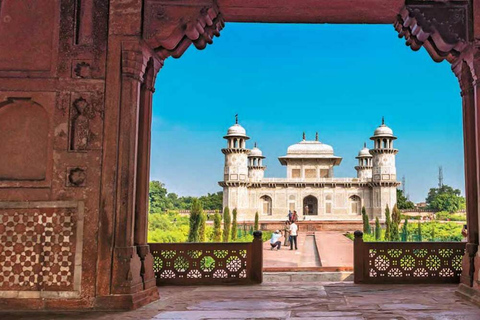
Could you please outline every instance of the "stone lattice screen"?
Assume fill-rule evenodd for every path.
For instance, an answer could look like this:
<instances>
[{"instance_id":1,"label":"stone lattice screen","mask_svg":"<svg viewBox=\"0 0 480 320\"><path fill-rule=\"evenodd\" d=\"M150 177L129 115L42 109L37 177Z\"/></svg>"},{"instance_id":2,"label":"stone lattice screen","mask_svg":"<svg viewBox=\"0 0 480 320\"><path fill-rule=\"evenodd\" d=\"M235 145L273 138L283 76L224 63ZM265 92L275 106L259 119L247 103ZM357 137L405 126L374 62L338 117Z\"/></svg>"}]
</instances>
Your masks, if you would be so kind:
<instances>
[{"instance_id":1,"label":"stone lattice screen","mask_svg":"<svg viewBox=\"0 0 480 320\"><path fill-rule=\"evenodd\" d=\"M83 203L57 201L59 202L0 202L0 298L47 298L60 297L72 298L80 296L83 229Z\"/></svg>"},{"instance_id":2,"label":"stone lattice screen","mask_svg":"<svg viewBox=\"0 0 480 320\"><path fill-rule=\"evenodd\" d=\"M459 283L462 270L462 261L465 250L465 243L459 242L364 242L360 232L356 232L355 236L354 251L354 270L356 283Z\"/></svg>"},{"instance_id":3,"label":"stone lattice screen","mask_svg":"<svg viewBox=\"0 0 480 320\"><path fill-rule=\"evenodd\" d=\"M214 284L233 283L237 284L248 283L258 283L262 281L261 277L262 273L262 241L256 239L250 243L159 243L150 243L150 250L154 258L154 270L157 281L157 285L164 285L168 284L175 285Z\"/></svg>"}]
</instances>

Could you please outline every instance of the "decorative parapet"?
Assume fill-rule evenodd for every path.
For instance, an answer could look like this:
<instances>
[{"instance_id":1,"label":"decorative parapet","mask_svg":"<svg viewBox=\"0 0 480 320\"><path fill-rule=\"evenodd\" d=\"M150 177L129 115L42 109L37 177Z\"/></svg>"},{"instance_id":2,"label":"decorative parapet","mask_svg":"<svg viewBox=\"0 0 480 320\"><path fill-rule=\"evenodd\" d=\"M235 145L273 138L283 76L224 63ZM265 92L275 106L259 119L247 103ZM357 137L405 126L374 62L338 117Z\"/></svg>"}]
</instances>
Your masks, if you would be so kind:
<instances>
[{"instance_id":1,"label":"decorative parapet","mask_svg":"<svg viewBox=\"0 0 480 320\"><path fill-rule=\"evenodd\" d=\"M177 0L146 0L144 12L144 28L143 37L148 44L157 52L161 59L165 59L170 56L177 58L181 57L188 47L193 43L196 48L202 50L209 44L213 44L213 37L218 37L225 24L224 19L215 0L185 0L181 1Z\"/></svg>"},{"instance_id":2,"label":"decorative parapet","mask_svg":"<svg viewBox=\"0 0 480 320\"><path fill-rule=\"evenodd\" d=\"M400 37L406 38L406 44L415 51L419 50L423 45L434 61L440 62L446 59L451 63L460 56L461 52L465 50L471 40L471 9L469 1L464 0L442 1L407 1L405 5L397 16L397 20L394 25Z\"/></svg>"},{"instance_id":3,"label":"decorative parapet","mask_svg":"<svg viewBox=\"0 0 480 320\"><path fill-rule=\"evenodd\" d=\"M237 284L262 283L263 261L263 246L261 230L254 233L254 240L250 243L150 243L150 249L154 258L153 266L156 278L157 285L165 285L169 284L182 285L207 284Z\"/></svg>"},{"instance_id":4,"label":"decorative parapet","mask_svg":"<svg viewBox=\"0 0 480 320\"><path fill-rule=\"evenodd\" d=\"M462 261L465 251L466 243L458 242L363 242L363 234L361 231L356 231L354 243L354 283L459 283L462 270Z\"/></svg>"}]
</instances>

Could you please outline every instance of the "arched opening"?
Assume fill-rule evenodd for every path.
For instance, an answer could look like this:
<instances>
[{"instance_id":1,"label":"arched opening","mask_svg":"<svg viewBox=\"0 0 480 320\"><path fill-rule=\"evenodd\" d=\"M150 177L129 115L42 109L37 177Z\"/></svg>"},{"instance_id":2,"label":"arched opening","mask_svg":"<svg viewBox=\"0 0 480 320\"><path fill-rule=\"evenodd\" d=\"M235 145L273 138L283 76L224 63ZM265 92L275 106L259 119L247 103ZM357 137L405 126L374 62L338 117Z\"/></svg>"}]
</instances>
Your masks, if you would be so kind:
<instances>
[{"instance_id":1,"label":"arched opening","mask_svg":"<svg viewBox=\"0 0 480 320\"><path fill-rule=\"evenodd\" d=\"M269 196L265 195L260 198L261 200L261 204L262 214L265 215L272 215L272 198Z\"/></svg>"},{"instance_id":2,"label":"arched opening","mask_svg":"<svg viewBox=\"0 0 480 320\"><path fill-rule=\"evenodd\" d=\"M303 199L303 209L304 215L318 215L318 202L317 198L311 195L308 196Z\"/></svg>"},{"instance_id":3,"label":"arched opening","mask_svg":"<svg viewBox=\"0 0 480 320\"><path fill-rule=\"evenodd\" d=\"M353 214L357 215L361 214L361 199L360 197L356 195L353 195L349 197L349 203L350 213Z\"/></svg>"}]
</instances>

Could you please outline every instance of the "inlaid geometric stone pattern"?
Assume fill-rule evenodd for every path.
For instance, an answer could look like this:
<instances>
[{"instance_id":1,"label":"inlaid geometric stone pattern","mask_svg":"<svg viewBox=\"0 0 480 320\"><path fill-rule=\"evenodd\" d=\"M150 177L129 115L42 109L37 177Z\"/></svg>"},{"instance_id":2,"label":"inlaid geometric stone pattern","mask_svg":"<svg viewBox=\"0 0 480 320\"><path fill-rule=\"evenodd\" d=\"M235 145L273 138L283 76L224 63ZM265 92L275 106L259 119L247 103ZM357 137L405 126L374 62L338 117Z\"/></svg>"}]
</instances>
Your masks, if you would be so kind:
<instances>
[{"instance_id":1,"label":"inlaid geometric stone pattern","mask_svg":"<svg viewBox=\"0 0 480 320\"><path fill-rule=\"evenodd\" d=\"M435 280L443 281L449 278L454 282L460 277L462 270L462 260L464 253L465 243L373 243L369 242L363 244L367 246L368 254L367 275L370 282L376 282L387 279L391 280L395 278L404 279L408 279L412 282L426 282L435 282Z\"/></svg>"},{"instance_id":2,"label":"inlaid geometric stone pattern","mask_svg":"<svg viewBox=\"0 0 480 320\"><path fill-rule=\"evenodd\" d=\"M206 282L211 283L220 282L231 282L240 283L248 280L247 275L250 267L247 262L251 251L251 243L232 243L228 244L206 243L162 244L150 243L150 249L154 258L154 270L157 280L157 284L180 284L184 283L189 284Z\"/></svg>"},{"instance_id":3,"label":"inlaid geometric stone pattern","mask_svg":"<svg viewBox=\"0 0 480 320\"><path fill-rule=\"evenodd\" d=\"M74 275L76 244L76 209L72 208L2 208L0 212L0 291L70 291L74 289Z\"/></svg>"}]
</instances>

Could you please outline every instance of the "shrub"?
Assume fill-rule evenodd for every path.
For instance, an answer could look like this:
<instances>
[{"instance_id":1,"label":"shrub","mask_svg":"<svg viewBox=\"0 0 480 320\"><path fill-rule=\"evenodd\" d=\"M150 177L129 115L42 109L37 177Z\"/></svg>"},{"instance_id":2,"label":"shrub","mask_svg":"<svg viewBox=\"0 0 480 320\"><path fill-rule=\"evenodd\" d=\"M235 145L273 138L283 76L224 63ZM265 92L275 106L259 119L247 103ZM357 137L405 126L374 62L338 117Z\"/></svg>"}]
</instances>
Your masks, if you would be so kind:
<instances>
[{"instance_id":1,"label":"shrub","mask_svg":"<svg viewBox=\"0 0 480 320\"><path fill-rule=\"evenodd\" d=\"M259 216L257 211L255 214L254 230L256 231L259 230Z\"/></svg>"}]
</instances>

